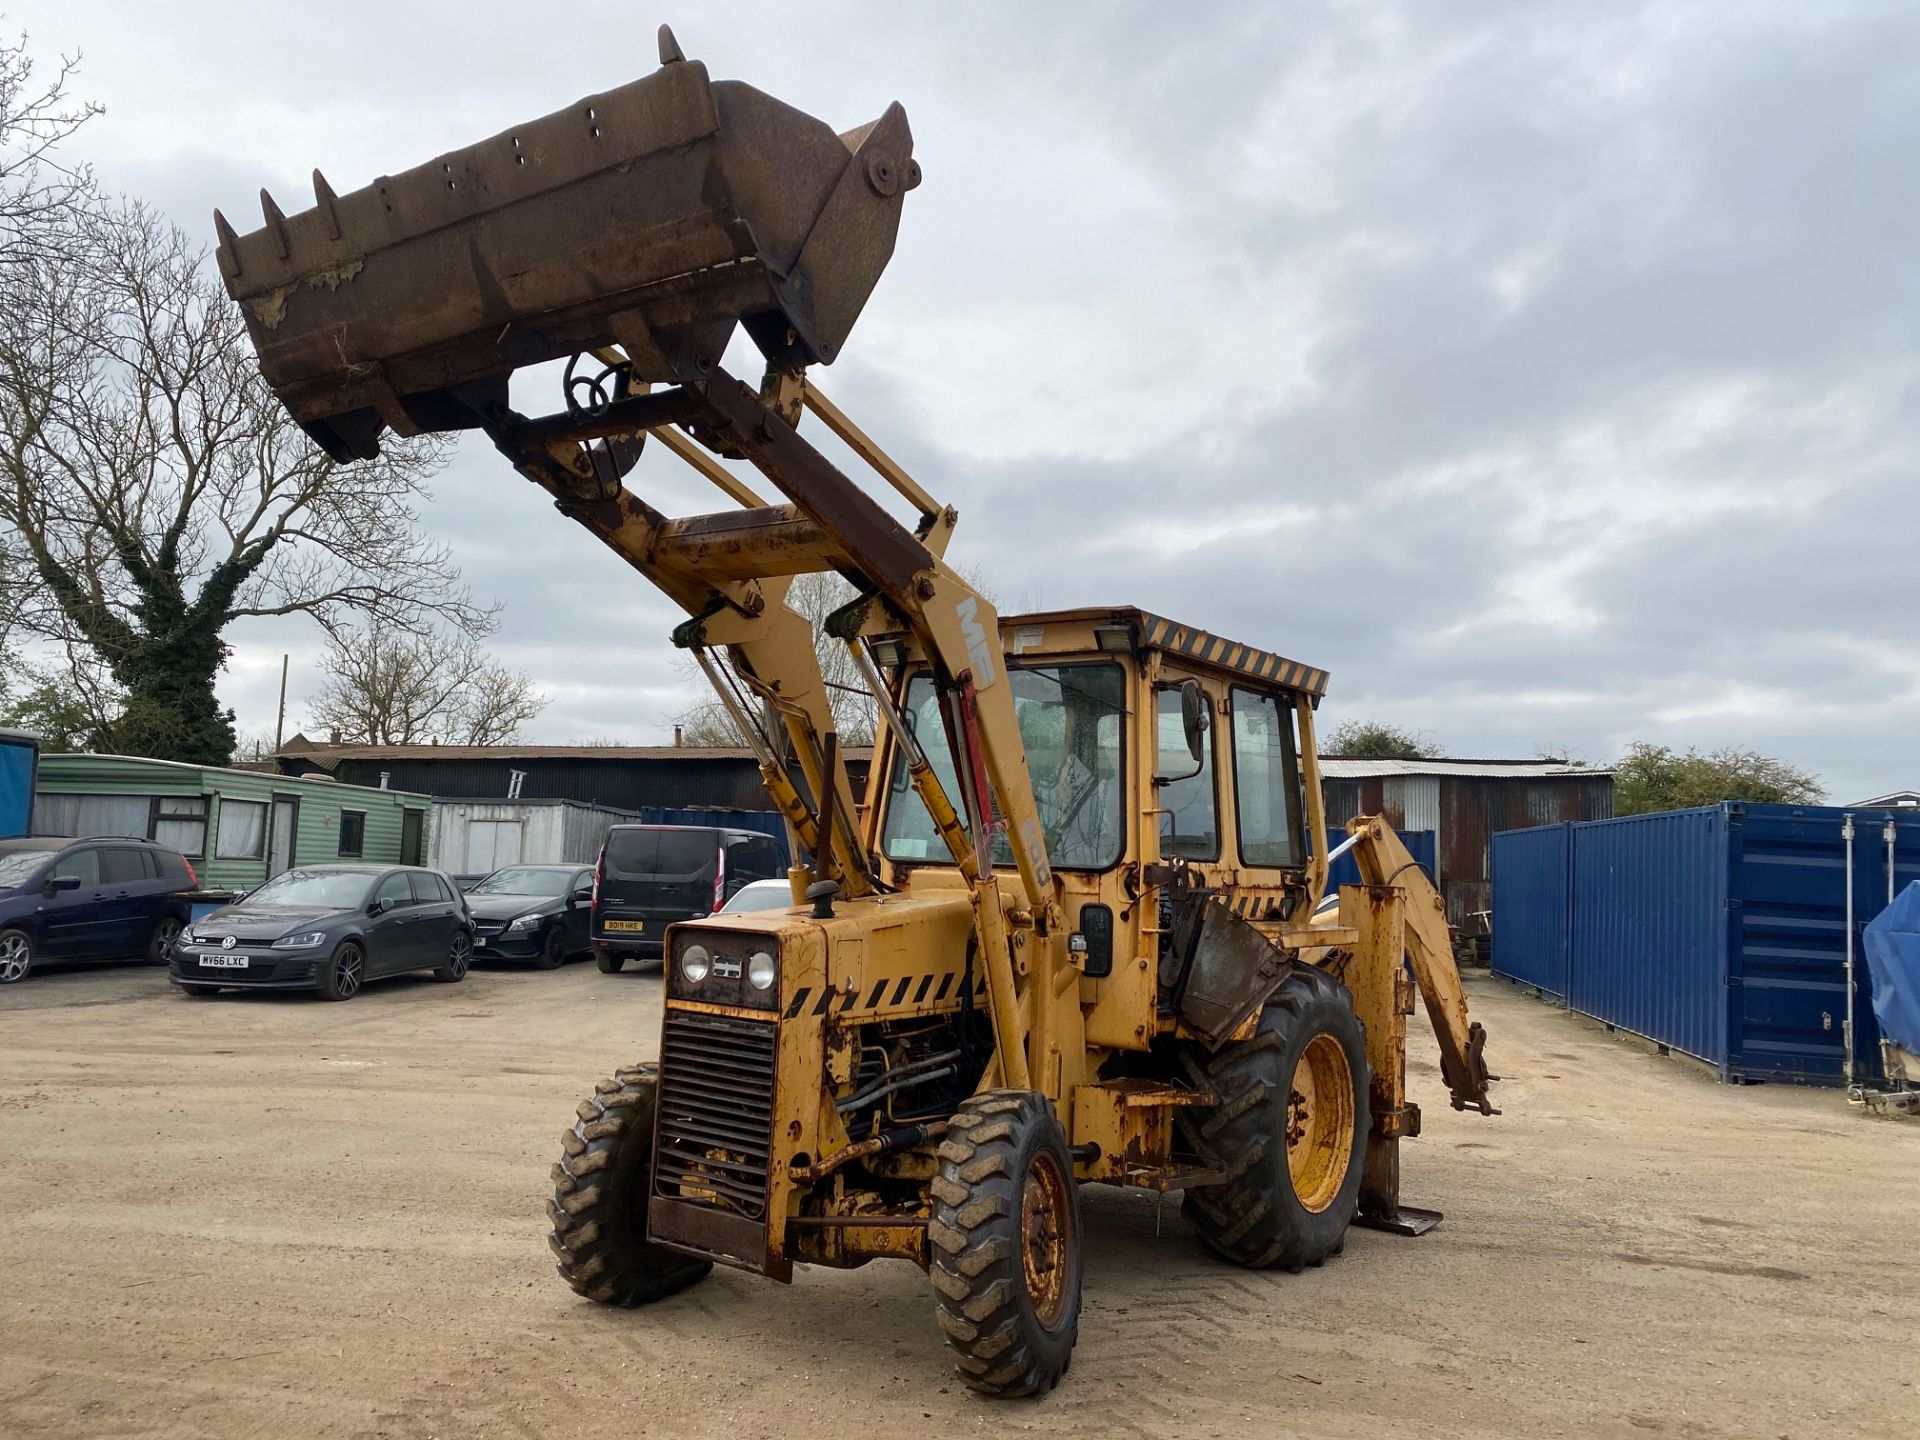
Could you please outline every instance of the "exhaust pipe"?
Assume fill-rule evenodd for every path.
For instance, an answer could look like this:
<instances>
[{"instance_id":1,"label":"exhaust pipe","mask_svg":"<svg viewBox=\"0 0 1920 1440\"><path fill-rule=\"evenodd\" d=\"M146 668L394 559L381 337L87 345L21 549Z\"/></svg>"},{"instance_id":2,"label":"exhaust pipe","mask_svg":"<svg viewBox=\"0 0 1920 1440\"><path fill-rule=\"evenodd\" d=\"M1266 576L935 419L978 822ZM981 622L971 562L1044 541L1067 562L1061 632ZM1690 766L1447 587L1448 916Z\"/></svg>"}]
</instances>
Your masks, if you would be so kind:
<instances>
[{"instance_id":1,"label":"exhaust pipe","mask_svg":"<svg viewBox=\"0 0 1920 1440\"><path fill-rule=\"evenodd\" d=\"M905 112L896 102L877 120L844 134L740 81L715 81L660 27L660 68L649 76L342 195L315 170L313 207L288 215L262 190L263 226L242 235L216 210L217 261L229 292L242 308L266 380L314 440L339 462L376 456L380 435L474 428L503 412L514 369L617 344L631 358L634 382L693 382L713 375L736 326L743 326L774 368L832 362L891 256L905 193L920 182Z\"/></svg>"}]
</instances>

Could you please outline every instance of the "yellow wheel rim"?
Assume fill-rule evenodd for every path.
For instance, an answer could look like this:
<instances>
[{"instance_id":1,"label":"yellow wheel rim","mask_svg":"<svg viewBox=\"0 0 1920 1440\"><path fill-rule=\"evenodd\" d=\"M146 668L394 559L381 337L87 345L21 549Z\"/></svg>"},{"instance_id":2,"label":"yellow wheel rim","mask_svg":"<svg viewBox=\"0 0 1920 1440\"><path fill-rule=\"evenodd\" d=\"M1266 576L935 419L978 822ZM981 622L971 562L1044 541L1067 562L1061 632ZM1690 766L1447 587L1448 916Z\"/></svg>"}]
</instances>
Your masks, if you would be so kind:
<instances>
[{"instance_id":1,"label":"yellow wheel rim","mask_svg":"<svg viewBox=\"0 0 1920 1440\"><path fill-rule=\"evenodd\" d=\"M1351 1069L1344 1049L1334 1035L1322 1033L1311 1038L1295 1067L1288 1104L1286 1137L1289 1172L1295 1194L1302 1207L1313 1214L1326 1210L1340 1193L1351 1162L1355 1123L1355 1098Z\"/></svg>"},{"instance_id":2,"label":"yellow wheel rim","mask_svg":"<svg viewBox=\"0 0 1920 1440\"><path fill-rule=\"evenodd\" d=\"M1036 1319L1049 1332L1059 1329L1070 1305L1071 1248L1074 1242L1069 1183L1051 1153L1044 1150L1034 1156L1022 1193L1021 1231L1024 1278Z\"/></svg>"}]
</instances>

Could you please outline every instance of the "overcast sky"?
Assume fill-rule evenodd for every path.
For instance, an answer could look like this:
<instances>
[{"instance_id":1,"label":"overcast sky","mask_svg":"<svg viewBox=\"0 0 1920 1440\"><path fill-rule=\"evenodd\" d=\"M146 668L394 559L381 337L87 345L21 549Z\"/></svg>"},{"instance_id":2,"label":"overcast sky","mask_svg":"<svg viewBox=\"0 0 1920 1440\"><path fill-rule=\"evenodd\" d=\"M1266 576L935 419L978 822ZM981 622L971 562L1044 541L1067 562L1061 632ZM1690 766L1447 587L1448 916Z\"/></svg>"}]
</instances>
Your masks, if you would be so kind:
<instances>
[{"instance_id":1,"label":"overcast sky","mask_svg":"<svg viewBox=\"0 0 1920 1440\"><path fill-rule=\"evenodd\" d=\"M1632 740L1757 747L1817 771L1840 803L1920 782L1920 153L1920 6L1912 3L1087 5L685 5L676 13L553 4L14 0L6 13L41 53L84 51L80 91L108 106L79 144L111 186L146 196L210 239L212 206L253 229L260 184L302 209L316 164L341 192L650 71L657 20L673 21L686 53L848 129L903 101L926 180L908 199L896 258L823 386L962 515L953 555L978 569L1006 609L1133 602L1331 670L1322 726L1358 715L1423 730L1457 756L1535 755L1545 745L1606 761ZM436 484L422 523L453 546L474 589L505 604L497 651L553 696L527 738L656 740L697 694L672 663L667 606L472 439ZM222 690L246 731L270 731L281 651L294 653L291 729L313 684L311 626L241 629ZM678 514L711 505L676 482L665 493Z\"/></svg>"}]
</instances>

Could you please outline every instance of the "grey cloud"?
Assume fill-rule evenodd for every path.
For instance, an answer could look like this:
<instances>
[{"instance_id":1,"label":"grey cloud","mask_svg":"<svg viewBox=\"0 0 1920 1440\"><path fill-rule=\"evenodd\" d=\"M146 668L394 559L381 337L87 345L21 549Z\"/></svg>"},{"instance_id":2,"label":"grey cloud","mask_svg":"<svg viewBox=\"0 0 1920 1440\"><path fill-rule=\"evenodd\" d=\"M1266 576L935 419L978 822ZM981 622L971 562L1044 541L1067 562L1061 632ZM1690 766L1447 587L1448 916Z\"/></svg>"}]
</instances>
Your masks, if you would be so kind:
<instances>
[{"instance_id":1,"label":"grey cloud","mask_svg":"<svg viewBox=\"0 0 1920 1440\"><path fill-rule=\"evenodd\" d=\"M939 11L708 5L679 26L690 52L844 126L905 101L929 179L910 204L897 258L845 360L820 378L963 521L954 546L1008 605L1135 601L1331 668L1327 721L1366 712L1427 730L1458 753L1520 753L1548 741L1603 759L1631 739L1763 745L1824 773L1839 800L1913 782L1920 758L1888 696L1920 684L1911 547L1920 446L1920 193L1910 179L1920 79L1920 15L1905 6L1758 0L1742 5L1273 6L951 7ZM210 203L246 206L263 180L298 194L312 163L349 185L649 68L652 26L636 15L600 15L595 46L512 5L471 5L457 27L423 10L346 11L325 37L283 8L216 25L203 54L177 48L179 104L114 47L166 26L142 6L39 4L11 18L85 42L123 128L103 133L102 170L201 228ZM439 484L425 523L456 548L475 587L506 602L499 648L560 696L535 733L649 738L694 697L664 639L672 613L618 561L589 544L481 444L467 443ZM312 641L248 631L226 693L255 729L278 676L258 652ZM413 57L404 70L349 62L341 35L372 23ZM670 509L709 504L677 488Z\"/></svg>"}]
</instances>

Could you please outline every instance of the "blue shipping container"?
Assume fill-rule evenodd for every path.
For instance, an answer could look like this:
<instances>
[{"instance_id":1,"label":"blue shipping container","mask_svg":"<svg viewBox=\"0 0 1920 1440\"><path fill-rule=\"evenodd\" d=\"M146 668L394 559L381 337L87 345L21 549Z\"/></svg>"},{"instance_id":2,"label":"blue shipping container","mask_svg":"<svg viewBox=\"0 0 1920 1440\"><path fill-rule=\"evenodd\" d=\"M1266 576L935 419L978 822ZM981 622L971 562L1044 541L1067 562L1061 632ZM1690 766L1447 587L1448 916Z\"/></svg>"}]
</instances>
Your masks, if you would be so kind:
<instances>
[{"instance_id":1,"label":"blue shipping container","mask_svg":"<svg viewBox=\"0 0 1920 1440\"><path fill-rule=\"evenodd\" d=\"M1430 830L1399 832L1399 837L1413 859L1423 867L1429 879L1438 884L1436 869L1437 839L1435 832ZM1362 883L1355 854L1350 850L1332 860L1324 894L1332 895L1340 885L1358 885ZM1347 837L1337 830L1328 833L1328 845L1330 850L1338 845Z\"/></svg>"},{"instance_id":2,"label":"blue shipping container","mask_svg":"<svg viewBox=\"0 0 1920 1440\"><path fill-rule=\"evenodd\" d=\"M1780 1079L1836 1084L1843 1078L1847 1003L1846 846L1840 808L1731 804L1564 826L1566 860L1558 881L1538 832L1506 832L1494 837L1494 937L1496 971L1551 989L1538 976L1563 973L1568 1007L1708 1062L1726 1079ZM1857 1077L1879 1077L1878 1035L1858 932L1886 904L1890 876L1886 826L1893 825L1892 881L1897 886L1920 874L1920 819L1893 811L1854 811L1854 1046Z\"/></svg>"},{"instance_id":3,"label":"blue shipping container","mask_svg":"<svg viewBox=\"0 0 1920 1440\"><path fill-rule=\"evenodd\" d=\"M1495 918L1491 939L1491 967L1494 972L1536 988L1545 994L1564 1001L1567 990L1567 920L1568 852L1571 824L1561 823L1499 833L1492 838L1490 876ZM1502 896L1513 896L1515 902L1502 907Z\"/></svg>"},{"instance_id":4,"label":"blue shipping container","mask_svg":"<svg viewBox=\"0 0 1920 1440\"><path fill-rule=\"evenodd\" d=\"M0 839L24 837L29 833L38 755L38 739L19 731L0 731Z\"/></svg>"},{"instance_id":5,"label":"blue shipping container","mask_svg":"<svg viewBox=\"0 0 1920 1440\"><path fill-rule=\"evenodd\" d=\"M792 864L785 819L777 812L719 808L683 808L645 805L639 809L639 823L682 826L698 826L753 831L771 836L778 842L785 864Z\"/></svg>"}]
</instances>

